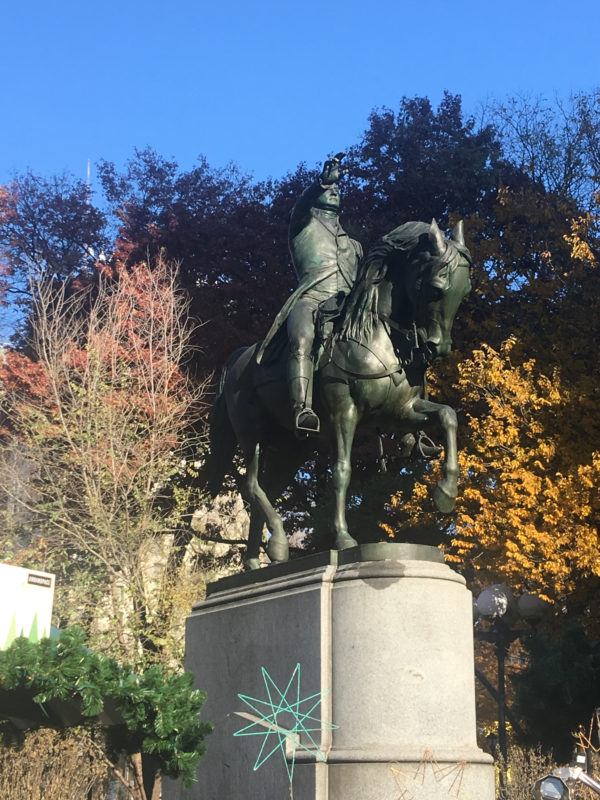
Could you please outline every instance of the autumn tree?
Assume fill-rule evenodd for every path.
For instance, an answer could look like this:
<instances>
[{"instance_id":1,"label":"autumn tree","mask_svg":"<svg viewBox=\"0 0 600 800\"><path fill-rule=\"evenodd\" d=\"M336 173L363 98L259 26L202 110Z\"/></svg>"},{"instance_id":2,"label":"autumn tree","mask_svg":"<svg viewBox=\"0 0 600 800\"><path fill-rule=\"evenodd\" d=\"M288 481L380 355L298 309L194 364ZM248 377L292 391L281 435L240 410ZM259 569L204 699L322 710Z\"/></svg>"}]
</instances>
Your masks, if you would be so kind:
<instances>
[{"instance_id":1,"label":"autumn tree","mask_svg":"<svg viewBox=\"0 0 600 800\"><path fill-rule=\"evenodd\" d=\"M38 279L53 280L56 287L75 277L95 272L95 261L108 246L105 215L91 202L90 186L64 175L46 179L28 172L14 178L9 184L0 188L0 303L12 305L13 313L19 308L20 318L26 329L27 318L31 311L30 279L33 274Z\"/></svg>"},{"instance_id":2,"label":"autumn tree","mask_svg":"<svg viewBox=\"0 0 600 800\"><path fill-rule=\"evenodd\" d=\"M600 380L597 355L599 286L597 197L590 193L595 169L593 155L600 139L600 127L588 116L584 135L578 121L562 109L553 122L536 107L523 119L513 109L510 118L511 131L520 131L521 157L516 159L514 142L509 148L521 171L521 178L500 186L489 222L474 217L469 221L474 225L475 289L458 323L465 328L462 348L439 373L432 389L460 410L462 484L455 515L448 521L427 512L427 486L436 468L417 485L413 499L397 495L391 500L388 533L395 533L407 519L437 527L439 540L450 547L454 561L477 586L503 579L515 587L539 592L556 602L568 614L593 620L600 569L598 558L598 481L600 434L597 411ZM477 228L499 231L494 240Z\"/></svg>"},{"instance_id":3,"label":"autumn tree","mask_svg":"<svg viewBox=\"0 0 600 800\"><path fill-rule=\"evenodd\" d=\"M477 212L485 216L493 203L501 175L510 169L504 160L498 136L493 124L481 125L471 116L465 115L460 95L445 93L436 110L427 97L402 98L396 111L386 107L372 111L361 141L350 149L348 161L348 197L344 199L344 213L352 219L353 232L367 247L376 238L408 220L429 220L434 216L442 227L448 226L452 217L472 215Z\"/></svg>"},{"instance_id":4,"label":"autumn tree","mask_svg":"<svg viewBox=\"0 0 600 800\"><path fill-rule=\"evenodd\" d=\"M147 149L135 153L122 171L105 161L99 169L104 192L113 213L119 222L114 252L126 266L146 256L163 252L180 263L180 280L190 299L192 315L204 322L194 363L203 375L215 371L233 350L261 339L295 282L287 247L287 217L301 189L293 178L294 192L286 188L286 182L255 184L233 164L221 170L212 169L203 158L189 172Z\"/></svg>"},{"instance_id":5,"label":"autumn tree","mask_svg":"<svg viewBox=\"0 0 600 800\"><path fill-rule=\"evenodd\" d=\"M175 270L159 259L151 268L143 262L129 269L101 269L96 288L70 290L44 277L31 280L34 315L28 356L13 350L5 352L1 368L4 433L0 463L4 474L2 483L14 502L4 511L4 557L23 560L25 544L38 566L65 572L59 612L63 623L80 621L95 634L97 645L136 664L156 657L175 663L181 654L180 622L189 608L200 578L190 543L189 513L200 501L182 478L198 454L196 421L204 414L202 385L196 385L184 372L191 332L186 301L177 287ZM14 472L15 452L25 468ZM17 519L11 516L10 509L21 511Z\"/></svg>"},{"instance_id":6,"label":"autumn tree","mask_svg":"<svg viewBox=\"0 0 600 800\"><path fill-rule=\"evenodd\" d=\"M5 261L12 283L34 256L47 275L53 271L58 280L78 273L84 281L95 254L115 255L126 267L161 253L180 263L180 283L190 296L192 314L203 322L201 347L194 357L202 374L213 372L235 348L263 337L272 319L296 283L287 247L288 220L292 207L319 167L301 164L287 175L256 183L233 164L217 171L202 158L188 171L148 148L136 151L122 170L109 162L99 163L99 196L92 196L87 185L64 177L48 182L29 174L17 177L0 198L0 244L4 243ZM492 125L482 127L463 113L460 96L446 94L436 110L427 98L403 98L396 112L384 108L373 112L361 143L348 148L347 165L350 170L343 187L343 214L345 228L368 248L375 238L408 219L438 218L445 225L453 214L469 215L490 205L503 164L500 147ZM31 230L43 246L32 249ZM339 142L340 149L352 143Z\"/></svg>"},{"instance_id":7,"label":"autumn tree","mask_svg":"<svg viewBox=\"0 0 600 800\"><path fill-rule=\"evenodd\" d=\"M489 110L508 160L535 185L558 197L571 200L585 210L589 210L590 202L596 189L599 172L598 128L600 121L600 92L596 91L575 93L566 98L555 97L552 102L541 96L524 95L507 98L503 101L494 101Z\"/></svg>"},{"instance_id":8,"label":"autumn tree","mask_svg":"<svg viewBox=\"0 0 600 800\"><path fill-rule=\"evenodd\" d=\"M484 343L455 367L453 386L444 385L445 396L461 410L460 466L462 481L455 514L447 521L429 511L428 486L438 468L416 486L413 497L395 495L390 502L391 519L384 528L393 535L409 522L436 527L453 560L477 587L502 580L519 589L537 592L556 602L565 613L595 619L597 589L600 573L598 526L600 463L600 427L597 414L600 379L596 354L599 288L596 266L590 266L585 284L571 286L555 316L556 338L537 353L534 342L520 342L512 334L496 349ZM523 358L525 346L538 357Z\"/></svg>"}]
</instances>

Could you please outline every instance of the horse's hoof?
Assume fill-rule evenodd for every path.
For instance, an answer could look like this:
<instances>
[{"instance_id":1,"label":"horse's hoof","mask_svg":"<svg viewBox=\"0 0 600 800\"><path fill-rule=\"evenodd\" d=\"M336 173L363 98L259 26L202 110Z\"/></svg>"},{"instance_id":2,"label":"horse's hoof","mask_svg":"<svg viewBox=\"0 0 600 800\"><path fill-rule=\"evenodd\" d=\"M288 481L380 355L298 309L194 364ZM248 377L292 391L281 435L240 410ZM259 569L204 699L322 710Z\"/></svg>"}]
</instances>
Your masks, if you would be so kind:
<instances>
[{"instance_id":1,"label":"horse's hoof","mask_svg":"<svg viewBox=\"0 0 600 800\"><path fill-rule=\"evenodd\" d=\"M289 545L285 535L272 535L267 546L267 554L272 562L287 562L289 559Z\"/></svg>"},{"instance_id":2,"label":"horse's hoof","mask_svg":"<svg viewBox=\"0 0 600 800\"><path fill-rule=\"evenodd\" d=\"M432 496L436 507L441 513L448 514L452 512L454 508L456 496L455 495L451 495L442 488L439 483L432 489Z\"/></svg>"},{"instance_id":3,"label":"horse's hoof","mask_svg":"<svg viewBox=\"0 0 600 800\"><path fill-rule=\"evenodd\" d=\"M358 543L349 533L345 532L339 534L336 538L336 549L339 551L359 546Z\"/></svg>"},{"instance_id":4,"label":"horse's hoof","mask_svg":"<svg viewBox=\"0 0 600 800\"><path fill-rule=\"evenodd\" d=\"M255 570L260 569L260 562L258 558L251 558L243 561L244 571L251 571Z\"/></svg>"}]
</instances>

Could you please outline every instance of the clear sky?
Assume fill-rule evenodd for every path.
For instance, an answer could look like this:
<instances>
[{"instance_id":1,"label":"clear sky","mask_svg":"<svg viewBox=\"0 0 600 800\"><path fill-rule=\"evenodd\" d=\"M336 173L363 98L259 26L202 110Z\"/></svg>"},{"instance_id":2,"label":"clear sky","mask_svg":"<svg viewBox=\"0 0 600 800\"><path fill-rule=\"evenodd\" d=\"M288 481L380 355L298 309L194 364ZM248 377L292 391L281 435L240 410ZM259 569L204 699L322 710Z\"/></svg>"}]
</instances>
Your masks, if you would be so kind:
<instances>
[{"instance_id":1,"label":"clear sky","mask_svg":"<svg viewBox=\"0 0 600 800\"><path fill-rule=\"evenodd\" d=\"M0 10L0 58L2 66L0 145L0 184L27 167L43 175L66 171L85 179L87 161L104 158L122 165L135 148L150 145L188 170L201 153L217 168L233 160L257 178L280 176L304 160L311 166L328 154L357 142L373 107L396 107L402 96L426 95L437 105L444 89L462 95L466 110L473 113L490 97L500 98L517 93L559 95L600 86L600 0L499 0L370 0L304 0L297 2L266 0L162 0L4 0Z\"/></svg>"}]
</instances>

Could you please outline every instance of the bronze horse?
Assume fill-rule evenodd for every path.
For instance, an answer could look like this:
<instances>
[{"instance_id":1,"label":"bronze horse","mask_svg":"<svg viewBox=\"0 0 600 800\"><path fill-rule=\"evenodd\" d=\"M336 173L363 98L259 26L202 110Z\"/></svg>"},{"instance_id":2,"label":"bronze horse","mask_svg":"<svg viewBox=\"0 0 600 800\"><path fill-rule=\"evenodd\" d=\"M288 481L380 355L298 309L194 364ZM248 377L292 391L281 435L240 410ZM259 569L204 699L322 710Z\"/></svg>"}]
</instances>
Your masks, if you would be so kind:
<instances>
[{"instance_id":1,"label":"bronze horse","mask_svg":"<svg viewBox=\"0 0 600 800\"><path fill-rule=\"evenodd\" d=\"M470 289L470 254L464 243L462 222L452 232L452 239L445 239L435 222L408 222L381 238L362 261L356 281L337 319L322 325L322 342L316 357L314 394L315 406L323 423L320 440L328 440L333 451L334 527L336 549L345 549L358 544L346 529L346 497L351 475L351 450L357 424L370 422L401 435L409 449L416 432L429 422L437 422L444 435L444 457L442 477L433 490L433 499L440 512L449 513L453 508L457 492L458 465L456 436L457 420L454 409L428 400L424 377L429 363L450 353L452 324L458 307ZM273 561L288 561L289 550L281 519L271 504L290 483L308 454L306 444L294 438L285 377L285 358L256 364L257 345L235 351L223 369L211 420L210 492L217 494L239 444L246 468L243 493L250 505L250 528L244 566L257 569L264 522L271 533L266 552Z\"/></svg>"}]
</instances>

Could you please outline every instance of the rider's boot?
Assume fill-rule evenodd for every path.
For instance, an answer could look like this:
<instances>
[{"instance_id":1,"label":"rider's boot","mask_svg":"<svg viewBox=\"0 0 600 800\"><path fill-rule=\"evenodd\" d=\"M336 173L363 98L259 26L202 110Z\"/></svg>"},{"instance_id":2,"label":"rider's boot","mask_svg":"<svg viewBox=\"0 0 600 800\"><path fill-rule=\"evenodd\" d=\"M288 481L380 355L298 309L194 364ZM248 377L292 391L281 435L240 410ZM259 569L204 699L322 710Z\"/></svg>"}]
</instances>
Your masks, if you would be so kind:
<instances>
[{"instance_id":1,"label":"rider's boot","mask_svg":"<svg viewBox=\"0 0 600 800\"><path fill-rule=\"evenodd\" d=\"M320 430L320 422L318 416L312 409L312 385L313 363L309 357L301 355L289 357L288 384L293 413L296 434L301 437L318 434Z\"/></svg>"}]
</instances>

